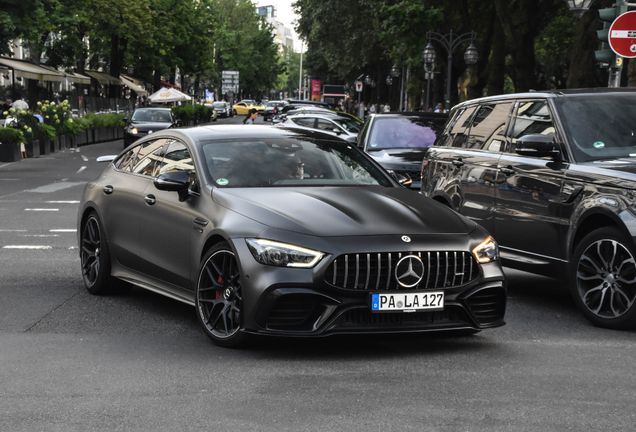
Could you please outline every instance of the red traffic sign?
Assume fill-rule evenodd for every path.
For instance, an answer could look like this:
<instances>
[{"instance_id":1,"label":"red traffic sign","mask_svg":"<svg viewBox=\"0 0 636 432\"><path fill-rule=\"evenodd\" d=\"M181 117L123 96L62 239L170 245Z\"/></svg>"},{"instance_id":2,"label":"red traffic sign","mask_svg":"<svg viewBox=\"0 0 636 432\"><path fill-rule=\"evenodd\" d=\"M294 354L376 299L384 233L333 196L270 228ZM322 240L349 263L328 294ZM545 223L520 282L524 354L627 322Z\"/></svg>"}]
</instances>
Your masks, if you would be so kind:
<instances>
[{"instance_id":1,"label":"red traffic sign","mask_svg":"<svg viewBox=\"0 0 636 432\"><path fill-rule=\"evenodd\" d=\"M609 30L609 36L608 38L611 49L618 55L627 58L636 58L636 11L631 11L620 15L612 24Z\"/></svg>"},{"instance_id":2,"label":"red traffic sign","mask_svg":"<svg viewBox=\"0 0 636 432\"><path fill-rule=\"evenodd\" d=\"M363 85L362 81L356 81L355 84L357 93L358 92L362 92L363 86Z\"/></svg>"}]
</instances>

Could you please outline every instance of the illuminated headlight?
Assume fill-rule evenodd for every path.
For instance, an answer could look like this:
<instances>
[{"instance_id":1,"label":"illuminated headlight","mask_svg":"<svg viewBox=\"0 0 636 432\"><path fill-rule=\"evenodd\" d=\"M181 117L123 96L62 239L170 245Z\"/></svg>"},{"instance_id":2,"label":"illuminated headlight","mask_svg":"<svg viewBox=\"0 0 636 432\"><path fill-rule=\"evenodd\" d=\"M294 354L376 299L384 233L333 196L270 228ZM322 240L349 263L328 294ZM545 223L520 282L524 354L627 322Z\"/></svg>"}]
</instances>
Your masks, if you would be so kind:
<instances>
[{"instance_id":1,"label":"illuminated headlight","mask_svg":"<svg viewBox=\"0 0 636 432\"><path fill-rule=\"evenodd\" d=\"M138 134L138 130L137 129L133 127L132 129L131 127L130 133L133 134Z\"/></svg>"},{"instance_id":2,"label":"illuminated headlight","mask_svg":"<svg viewBox=\"0 0 636 432\"><path fill-rule=\"evenodd\" d=\"M498 259L499 255L498 246L496 242L491 236L486 239L471 251L479 263L486 263L494 261Z\"/></svg>"},{"instance_id":3,"label":"illuminated headlight","mask_svg":"<svg viewBox=\"0 0 636 432\"><path fill-rule=\"evenodd\" d=\"M247 244L252 254L257 261L262 264L276 266L287 267L310 268L314 267L324 255L323 253L288 244L275 242L262 239L246 239Z\"/></svg>"}]
</instances>

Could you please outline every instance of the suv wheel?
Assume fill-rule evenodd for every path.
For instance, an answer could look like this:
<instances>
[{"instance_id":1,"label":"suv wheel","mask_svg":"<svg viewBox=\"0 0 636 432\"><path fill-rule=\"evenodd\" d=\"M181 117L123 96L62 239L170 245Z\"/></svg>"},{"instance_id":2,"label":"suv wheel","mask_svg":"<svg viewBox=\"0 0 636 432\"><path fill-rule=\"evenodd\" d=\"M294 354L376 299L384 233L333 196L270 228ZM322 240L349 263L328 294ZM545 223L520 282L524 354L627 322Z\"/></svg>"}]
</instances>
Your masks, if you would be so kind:
<instances>
[{"instance_id":1,"label":"suv wheel","mask_svg":"<svg viewBox=\"0 0 636 432\"><path fill-rule=\"evenodd\" d=\"M597 326L618 329L631 328L636 325L636 266L634 246L617 229L608 227L596 230L587 235L577 246L572 257L570 272L570 283L576 305L587 319Z\"/></svg>"}]
</instances>

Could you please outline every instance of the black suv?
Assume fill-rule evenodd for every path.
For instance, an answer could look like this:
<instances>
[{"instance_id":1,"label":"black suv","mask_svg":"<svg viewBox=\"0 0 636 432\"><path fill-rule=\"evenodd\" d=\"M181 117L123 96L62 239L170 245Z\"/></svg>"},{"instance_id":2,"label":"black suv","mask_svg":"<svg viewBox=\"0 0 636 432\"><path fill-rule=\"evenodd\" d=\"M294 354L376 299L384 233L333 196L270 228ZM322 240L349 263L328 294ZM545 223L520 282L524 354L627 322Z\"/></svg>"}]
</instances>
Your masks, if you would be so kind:
<instances>
[{"instance_id":1,"label":"black suv","mask_svg":"<svg viewBox=\"0 0 636 432\"><path fill-rule=\"evenodd\" d=\"M550 276L559 276L569 281L576 305L594 325L612 328L636 327L636 91L627 89L589 89L581 90L524 93L472 100L453 107L443 131L423 161L421 193L443 203L479 223L493 235L500 245L502 262L510 267Z\"/></svg>"}]
</instances>

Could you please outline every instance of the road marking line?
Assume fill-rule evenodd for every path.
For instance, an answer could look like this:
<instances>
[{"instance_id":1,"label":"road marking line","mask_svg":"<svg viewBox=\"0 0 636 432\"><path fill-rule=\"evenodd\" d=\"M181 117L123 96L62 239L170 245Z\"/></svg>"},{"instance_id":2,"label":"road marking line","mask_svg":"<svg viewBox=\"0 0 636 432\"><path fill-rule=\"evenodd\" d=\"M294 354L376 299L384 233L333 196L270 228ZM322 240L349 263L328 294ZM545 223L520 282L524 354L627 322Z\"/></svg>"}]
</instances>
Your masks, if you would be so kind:
<instances>
[{"instance_id":1,"label":"road marking line","mask_svg":"<svg viewBox=\"0 0 636 432\"><path fill-rule=\"evenodd\" d=\"M77 232L77 229L52 229L48 231L51 232Z\"/></svg>"},{"instance_id":2,"label":"road marking line","mask_svg":"<svg viewBox=\"0 0 636 432\"><path fill-rule=\"evenodd\" d=\"M80 173L87 168L85 167L87 166L82 166L76 173Z\"/></svg>"},{"instance_id":3,"label":"road marking line","mask_svg":"<svg viewBox=\"0 0 636 432\"><path fill-rule=\"evenodd\" d=\"M25 235L22 235L22 237L59 237L59 235L55 234L50 234L38 235L29 234Z\"/></svg>"},{"instance_id":4,"label":"road marking line","mask_svg":"<svg viewBox=\"0 0 636 432\"><path fill-rule=\"evenodd\" d=\"M3 249L26 249L45 250L52 249L52 247L50 246L35 246L15 245L7 245L9 246L4 246Z\"/></svg>"},{"instance_id":5,"label":"road marking line","mask_svg":"<svg viewBox=\"0 0 636 432\"><path fill-rule=\"evenodd\" d=\"M78 204L81 202L78 200L76 201L74 200L70 201L45 201L45 203L65 204Z\"/></svg>"},{"instance_id":6,"label":"road marking line","mask_svg":"<svg viewBox=\"0 0 636 432\"><path fill-rule=\"evenodd\" d=\"M85 161L88 161L89 160L86 156L82 155L81 154L81 158Z\"/></svg>"},{"instance_id":7,"label":"road marking line","mask_svg":"<svg viewBox=\"0 0 636 432\"><path fill-rule=\"evenodd\" d=\"M26 208L25 211L59 211L59 209L53 209L35 208Z\"/></svg>"},{"instance_id":8,"label":"road marking line","mask_svg":"<svg viewBox=\"0 0 636 432\"><path fill-rule=\"evenodd\" d=\"M0 232L25 232L28 230L18 230L4 229L0 229Z\"/></svg>"}]
</instances>

